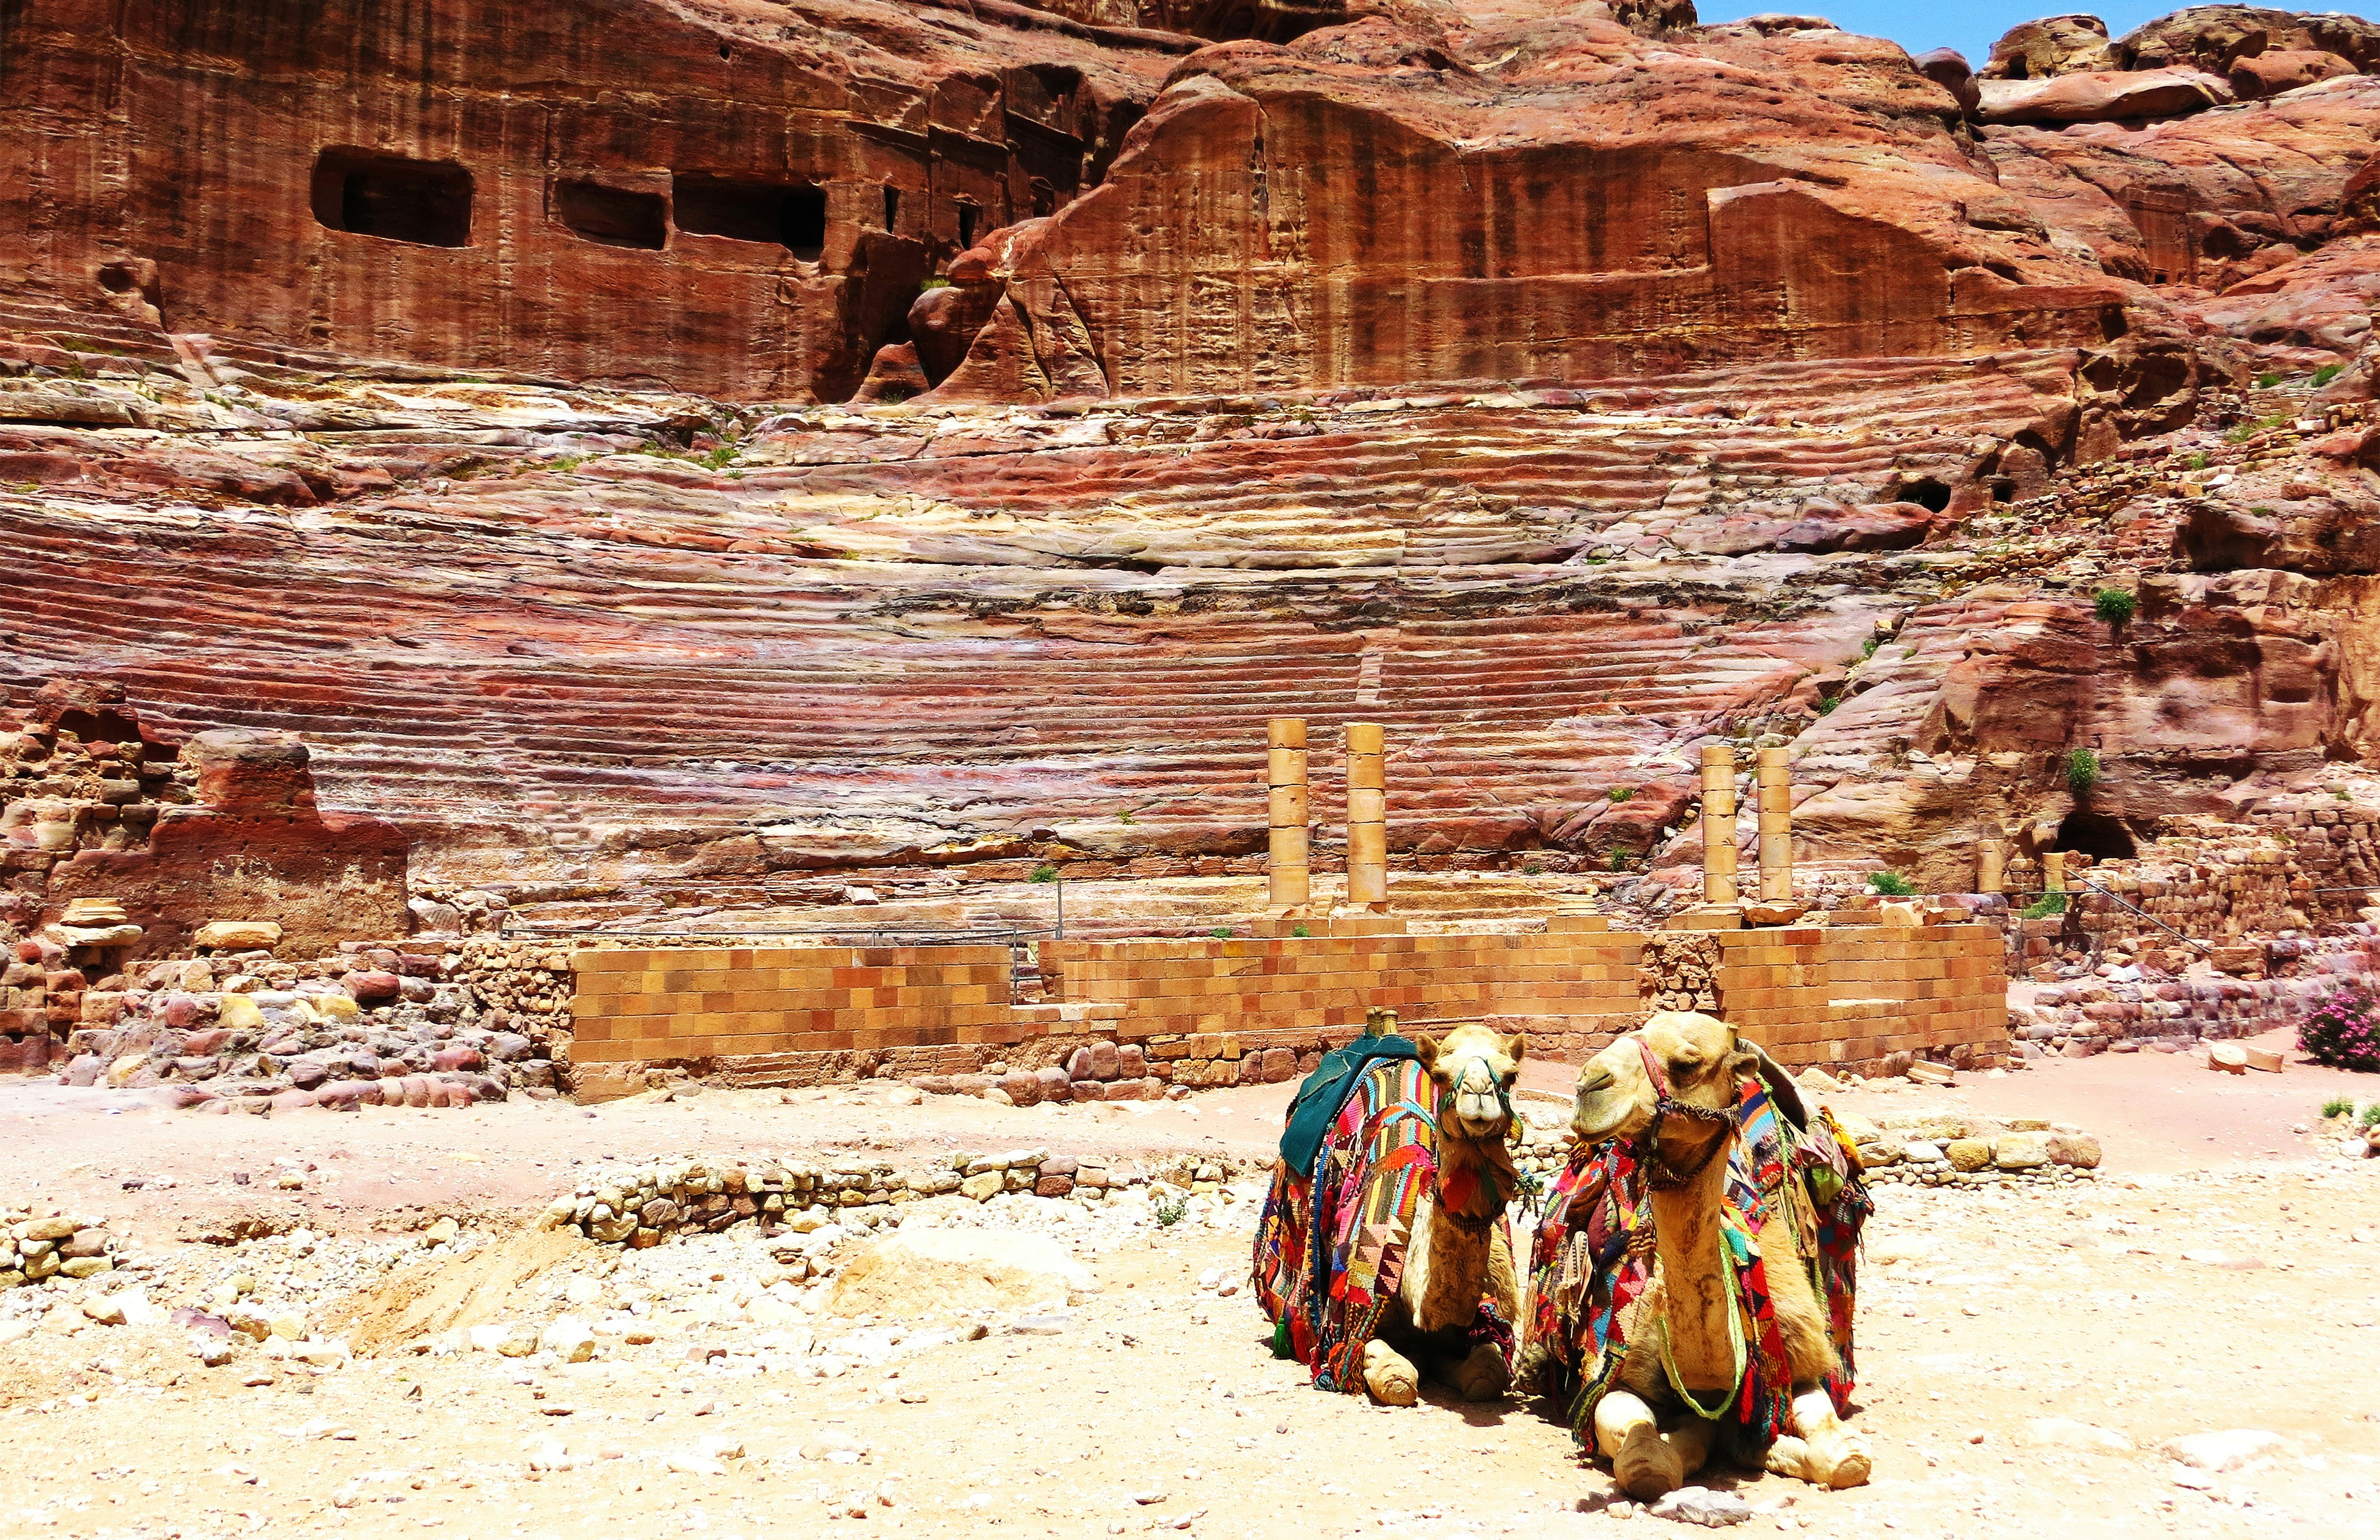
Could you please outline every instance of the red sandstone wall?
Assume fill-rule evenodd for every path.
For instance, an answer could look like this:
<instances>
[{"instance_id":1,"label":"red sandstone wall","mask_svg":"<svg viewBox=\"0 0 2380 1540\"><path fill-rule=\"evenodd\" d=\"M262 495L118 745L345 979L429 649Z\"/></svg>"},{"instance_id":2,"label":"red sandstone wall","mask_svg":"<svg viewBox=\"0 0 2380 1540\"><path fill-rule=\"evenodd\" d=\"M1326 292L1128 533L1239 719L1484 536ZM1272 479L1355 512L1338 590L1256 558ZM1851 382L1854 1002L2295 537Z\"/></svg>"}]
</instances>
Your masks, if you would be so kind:
<instances>
[{"instance_id":1,"label":"red sandstone wall","mask_svg":"<svg viewBox=\"0 0 2380 1540\"><path fill-rule=\"evenodd\" d=\"M1167 56L1062 33L932 30L889 5L828 3L847 34L820 49L816 27L787 7L735 2L700 19L669 6L592 0L529 6L457 0L407 6L186 0L120 8L83 0L18 0L0 19L0 99L12 103L12 130L0 143L0 269L27 283L12 298L106 309L99 273L108 263L154 261L146 297L170 332L212 333L225 346L652 384L739 398L848 394L878 345L897 331L934 254L955 249L967 200L984 230L1035 210L1037 175L1061 202L1107 153L1135 111L1131 70ZM624 249L576 236L556 217L556 180L581 177L671 199L674 171L816 182L827 195L823 250L808 261L779 244L686 233L674 203L665 250ZM424 245L324 227L311 198L317 152L341 146L466 167L476 183L466 247ZM884 189L900 195L889 228Z\"/></svg>"}]
</instances>

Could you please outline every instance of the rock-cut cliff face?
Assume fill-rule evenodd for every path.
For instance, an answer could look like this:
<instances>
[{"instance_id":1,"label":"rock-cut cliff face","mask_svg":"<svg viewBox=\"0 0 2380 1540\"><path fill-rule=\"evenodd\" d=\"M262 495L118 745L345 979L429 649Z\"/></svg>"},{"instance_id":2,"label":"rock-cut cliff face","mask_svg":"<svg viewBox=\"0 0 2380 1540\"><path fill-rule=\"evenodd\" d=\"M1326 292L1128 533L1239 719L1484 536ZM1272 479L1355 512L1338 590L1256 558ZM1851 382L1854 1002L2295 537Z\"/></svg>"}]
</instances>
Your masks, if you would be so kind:
<instances>
[{"instance_id":1,"label":"rock-cut cliff face","mask_svg":"<svg viewBox=\"0 0 2380 1540\"><path fill-rule=\"evenodd\" d=\"M1196 40L1082 26L1011 5L947 11L854 0L788 6L737 0L413 1L386 6L346 0L177 0L123 8L79 0L8 0L0 6L0 97L11 109L0 156L0 257L18 319L50 310L135 333L112 344L173 355L167 334L208 334L227 353L298 364L359 358L682 389L738 398L849 394L938 261L1001 224L1052 210L1095 178L1165 71Z\"/></svg>"}]
</instances>

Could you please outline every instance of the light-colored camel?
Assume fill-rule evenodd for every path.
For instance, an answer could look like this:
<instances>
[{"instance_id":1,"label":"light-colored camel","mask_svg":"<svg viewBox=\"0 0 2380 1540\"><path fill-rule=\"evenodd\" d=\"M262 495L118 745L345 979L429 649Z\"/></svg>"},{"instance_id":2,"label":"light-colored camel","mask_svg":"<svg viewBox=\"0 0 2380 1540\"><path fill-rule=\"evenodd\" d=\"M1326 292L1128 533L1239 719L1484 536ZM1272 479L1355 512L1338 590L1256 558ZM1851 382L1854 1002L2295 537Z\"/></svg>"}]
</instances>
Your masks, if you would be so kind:
<instances>
[{"instance_id":1,"label":"light-colored camel","mask_svg":"<svg viewBox=\"0 0 2380 1540\"><path fill-rule=\"evenodd\" d=\"M1507 1393L1511 1367L1499 1347L1468 1340L1483 1298L1493 1300L1505 1322L1517 1320L1519 1288L1504 1215L1514 1180L1506 1141L1514 1118L1509 1095L1525 1051L1524 1039L1468 1024L1438 1041L1417 1033L1413 1039L1437 1092L1436 1130L1437 1182L1420 1197L1398 1291L1364 1353L1363 1375L1367 1390L1384 1404L1411 1405L1418 1398L1418 1359L1466 1400L1491 1400Z\"/></svg>"},{"instance_id":2,"label":"light-colored camel","mask_svg":"<svg viewBox=\"0 0 2380 1540\"><path fill-rule=\"evenodd\" d=\"M1685 1408L1662 1361L1665 1335L1677 1382L1707 1410L1737 1388L1742 1362L1732 1327L1731 1264L1724 1257L1720 1218L1735 1123L1675 1112L1660 1119L1654 1158L1684 1181L1650 1193L1657 1266L1625 1333L1627 1347L1619 1380L1593 1413L1597 1449L1612 1461L1616 1482L1633 1498L1650 1498L1682 1485L1707 1460L1718 1424ZM1665 1095L1677 1107L1723 1113L1734 1108L1740 1081L1757 1071L1766 1054L1718 1019L1694 1013L1661 1013L1587 1061L1578 1079L1572 1130L1584 1145L1640 1138L1652 1125ZM1833 1488L1864 1485L1871 1470L1863 1441L1840 1422L1822 1381L1840 1363L1798 1224L1784 1203L1772 1204L1758 1238L1770 1298L1792 1379L1789 1428L1765 1453L1766 1468Z\"/></svg>"}]
</instances>

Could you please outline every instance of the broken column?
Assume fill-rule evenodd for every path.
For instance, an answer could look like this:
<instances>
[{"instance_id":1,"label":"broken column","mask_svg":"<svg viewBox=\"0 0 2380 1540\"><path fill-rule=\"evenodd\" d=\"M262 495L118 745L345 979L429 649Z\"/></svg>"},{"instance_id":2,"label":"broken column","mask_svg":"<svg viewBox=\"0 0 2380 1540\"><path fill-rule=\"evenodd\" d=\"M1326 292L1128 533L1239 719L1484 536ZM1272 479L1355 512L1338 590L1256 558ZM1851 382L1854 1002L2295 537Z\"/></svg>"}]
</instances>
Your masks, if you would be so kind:
<instances>
[{"instance_id":1,"label":"broken column","mask_svg":"<svg viewBox=\"0 0 2380 1540\"><path fill-rule=\"evenodd\" d=\"M2041 856L2041 867L2045 893L2057 893L2065 891L2065 873L2066 853L2059 851L2045 851Z\"/></svg>"},{"instance_id":2,"label":"broken column","mask_svg":"<svg viewBox=\"0 0 2380 1540\"><path fill-rule=\"evenodd\" d=\"M2005 854L2002 843L1998 838L1985 838L1979 842L1977 855L1976 892L1985 894L1995 894L2003 891Z\"/></svg>"},{"instance_id":3,"label":"broken column","mask_svg":"<svg viewBox=\"0 0 2380 1540\"><path fill-rule=\"evenodd\" d=\"M1706 903L1717 904L1735 903L1739 896L1737 879L1735 755L1730 744L1706 745L1701 751L1702 795L1701 818L1704 855Z\"/></svg>"},{"instance_id":4,"label":"broken column","mask_svg":"<svg viewBox=\"0 0 2380 1540\"><path fill-rule=\"evenodd\" d=\"M1756 751L1756 803L1759 835L1759 898L1766 903L1791 902L1792 893L1791 813L1790 770L1786 747L1763 747Z\"/></svg>"},{"instance_id":5,"label":"broken column","mask_svg":"<svg viewBox=\"0 0 2380 1540\"><path fill-rule=\"evenodd\" d=\"M1306 724L1302 719L1272 719L1268 722L1269 839L1268 868L1269 905L1276 912L1304 907L1310 898Z\"/></svg>"},{"instance_id":6,"label":"broken column","mask_svg":"<svg viewBox=\"0 0 2380 1540\"><path fill-rule=\"evenodd\" d=\"M1386 913L1384 729L1378 723L1350 723L1347 728L1347 903Z\"/></svg>"}]
</instances>

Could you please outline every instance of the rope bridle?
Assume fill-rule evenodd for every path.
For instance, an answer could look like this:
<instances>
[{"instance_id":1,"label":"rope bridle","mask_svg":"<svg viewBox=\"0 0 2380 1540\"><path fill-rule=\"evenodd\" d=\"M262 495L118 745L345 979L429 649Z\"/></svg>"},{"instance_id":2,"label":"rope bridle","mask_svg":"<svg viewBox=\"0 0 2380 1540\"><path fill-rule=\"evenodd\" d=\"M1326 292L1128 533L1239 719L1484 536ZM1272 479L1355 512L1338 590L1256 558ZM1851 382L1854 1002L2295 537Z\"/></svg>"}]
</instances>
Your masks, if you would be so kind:
<instances>
[{"instance_id":1,"label":"rope bridle","mask_svg":"<svg viewBox=\"0 0 2380 1540\"><path fill-rule=\"evenodd\" d=\"M1465 1059L1438 1097L1436 1124L1441 1131L1446 1127L1456 1097L1467 1092L1493 1094L1502 1117L1507 1137L1516 1118L1508 1087L1489 1066L1485 1055ZM1475 1218L1448 1208L1439 1210L1436 1217L1472 1235L1485 1232L1502 1218L1511 1194L1495 1189L1493 1208L1488 1215ZM1475 1084L1475 1076L1485 1078L1485 1086Z\"/></svg>"},{"instance_id":2,"label":"rope bridle","mask_svg":"<svg viewBox=\"0 0 2380 1540\"><path fill-rule=\"evenodd\" d=\"M1701 1158L1689 1169L1677 1169L1662 1155L1658 1141L1665 1121L1671 1116L1704 1125L1724 1125L1732 1132L1738 1124L1735 1110L1711 1110L1681 1101L1672 1097L1669 1080L1649 1044L1641 1037L1635 1039L1657 1098L1655 1114L1634 1144L1633 1158L1648 1187L1668 1192L1696 1179L1730 1143L1729 1138L1714 1138Z\"/></svg>"}]
</instances>

